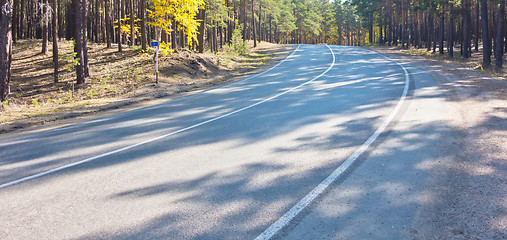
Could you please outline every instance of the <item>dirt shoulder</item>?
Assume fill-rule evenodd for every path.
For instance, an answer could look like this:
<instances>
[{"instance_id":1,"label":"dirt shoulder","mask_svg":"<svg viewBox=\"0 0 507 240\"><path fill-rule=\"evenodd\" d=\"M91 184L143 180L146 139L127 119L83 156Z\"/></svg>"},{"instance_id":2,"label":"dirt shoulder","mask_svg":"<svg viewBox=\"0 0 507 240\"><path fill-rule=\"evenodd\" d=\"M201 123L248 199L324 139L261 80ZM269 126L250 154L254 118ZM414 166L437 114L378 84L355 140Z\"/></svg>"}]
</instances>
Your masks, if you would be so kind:
<instances>
[{"instance_id":1,"label":"dirt shoulder","mask_svg":"<svg viewBox=\"0 0 507 240\"><path fill-rule=\"evenodd\" d=\"M376 47L372 49L423 69L432 75L446 95L450 113L453 117L451 126L456 134L447 138L447 144L454 152L451 157L440 165L429 185L438 197L424 209L432 213L423 213L419 223L415 223L421 230L419 237L435 239L507 239L507 80L500 75L493 76L487 73L474 70L464 65L433 59L422 56L407 55L394 48L384 47Z\"/></svg>"},{"instance_id":2,"label":"dirt shoulder","mask_svg":"<svg viewBox=\"0 0 507 240\"><path fill-rule=\"evenodd\" d=\"M34 44L38 51L37 43L25 42L18 45L14 56L12 93L8 108L2 112L0 124L0 138L8 138L21 132L25 133L58 127L133 109L156 104L175 98L199 92L209 88L222 85L268 69L289 55L296 46L290 45L280 45L262 42L245 56L238 56L222 53L216 54L208 53L200 54L186 50L180 50L160 59L159 85L154 84L155 80L153 56L149 53L140 54L137 49L126 49L123 53L119 53L102 45L92 44L90 48L90 77L85 85L77 87L72 91L73 72L61 70L59 83L54 84L50 70L51 55L44 56L31 49ZM69 65L62 61L63 68Z\"/></svg>"}]
</instances>

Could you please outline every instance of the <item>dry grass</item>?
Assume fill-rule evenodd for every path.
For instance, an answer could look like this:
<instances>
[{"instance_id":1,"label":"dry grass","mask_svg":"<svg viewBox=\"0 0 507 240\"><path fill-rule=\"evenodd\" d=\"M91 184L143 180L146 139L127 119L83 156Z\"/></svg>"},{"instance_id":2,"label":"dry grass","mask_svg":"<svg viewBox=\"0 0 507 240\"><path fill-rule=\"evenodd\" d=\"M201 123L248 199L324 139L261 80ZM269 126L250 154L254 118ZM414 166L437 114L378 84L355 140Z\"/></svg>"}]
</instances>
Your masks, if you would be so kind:
<instances>
[{"instance_id":1,"label":"dry grass","mask_svg":"<svg viewBox=\"0 0 507 240\"><path fill-rule=\"evenodd\" d=\"M41 48L41 41L29 40L21 40L13 46L13 59L11 89L8 102L4 103L0 106L0 124L5 125L16 121L30 119L39 116L50 116L64 112L75 111L82 113L98 111L105 108L112 103L119 102L142 96L160 97L220 83L254 70L265 64L276 52L284 50L282 46L267 43L263 43L244 56L236 56L227 52L198 54L184 49L165 56L160 56L159 75L160 85L154 87L155 77L155 69L152 49L144 53L137 47L125 47L123 52L119 53L114 45L109 49L103 44L88 43L90 76L83 85L73 86L75 79L75 72L65 58L71 56L73 46L71 41L59 41L60 63L59 83L53 83L53 70L51 46L47 55L40 54ZM10 129L0 126L0 131L6 131ZM49 120L33 120L32 122L44 122ZM60 117L50 117L49 121L55 119Z\"/></svg>"},{"instance_id":2,"label":"dry grass","mask_svg":"<svg viewBox=\"0 0 507 240\"><path fill-rule=\"evenodd\" d=\"M472 53L470 58L463 58L460 54L460 50L459 46L454 48L454 57L450 58L447 52L447 47L445 50L445 54L441 55L438 51L438 47L435 53L428 51L424 48L419 49L411 47L408 49L403 49L399 48L400 51L405 54L417 56L423 56L427 58L445 62L450 63L457 64L461 66L481 72L485 73L494 77L507 78L507 71L505 70L507 67L507 54L504 54L504 68L497 68L494 64L494 56L492 56L492 66L487 68L483 68L482 63L482 47L479 48L479 52L472 49Z\"/></svg>"}]
</instances>

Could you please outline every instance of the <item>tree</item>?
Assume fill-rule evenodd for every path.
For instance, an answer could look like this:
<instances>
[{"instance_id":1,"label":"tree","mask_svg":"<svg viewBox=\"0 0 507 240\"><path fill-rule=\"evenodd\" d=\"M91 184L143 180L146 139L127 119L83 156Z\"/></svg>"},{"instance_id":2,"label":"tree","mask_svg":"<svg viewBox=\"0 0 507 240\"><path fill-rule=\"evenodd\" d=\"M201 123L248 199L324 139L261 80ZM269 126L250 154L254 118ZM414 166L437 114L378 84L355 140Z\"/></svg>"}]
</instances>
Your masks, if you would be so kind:
<instances>
[{"instance_id":1,"label":"tree","mask_svg":"<svg viewBox=\"0 0 507 240\"><path fill-rule=\"evenodd\" d=\"M83 5L86 4L82 2L85 0L73 0L74 9L75 15L75 29L74 34L75 34L74 38L75 44L74 50L76 53L76 58L78 59L78 63L76 67L76 72L77 84L82 84L85 82L84 57L84 52L85 50L83 44L83 33L86 26L84 23L83 12Z\"/></svg>"},{"instance_id":2,"label":"tree","mask_svg":"<svg viewBox=\"0 0 507 240\"><path fill-rule=\"evenodd\" d=\"M483 47L483 62L482 64L484 68L489 67L491 63L491 44L489 28L488 13L487 0L481 0L481 13L482 25Z\"/></svg>"},{"instance_id":3,"label":"tree","mask_svg":"<svg viewBox=\"0 0 507 240\"><path fill-rule=\"evenodd\" d=\"M140 3L140 7L139 5L141 16L141 45L143 50L147 50L147 43L146 24L146 0L141 0Z\"/></svg>"},{"instance_id":4,"label":"tree","mask_svg":"<svg viewBox=\"0 0 507 240\"><path fill-rule=\"evenodd\" d=\"M0 102L4 103L7 99L9 92L9 86L11 73L12 47L12 26L13 4L12 0L0 0Z\"/></svg>"},{"instance_id":5,"label":"tree","mask_svg":"<svg viewBox=\"0 0 507 240\"><path fill-rule=\"evenodd\" d=\"M500 6L498 10L497 21L498 21L497 28L496 36L495 51L495 65L500 68L502 68L503 55L504 45L504 34L505 28L504 30L505 14L505 0L501 0L500 2Z\"/></svg>"},{"instance_id":6,"label":"tree","mask_svg":"<svg viewBox=\"0 0 507 240\"><path fill-rule=\"evenodd\" d=\"M59 69L58 60L58 9L57 0L53 0L51 1L52 13L52 28L53 56L54 76L54 82L57 83L58 81L58 67Z\"/></svg>"},{"instance_id":7,"label":"tree","mask_svg":"<svg viewBox=\"0 0 507 240\"><path fill-rule=\"evenodd\" d=\"M204 8L205 4L204 0L153 0L153 8L149 12L149 17L153 19L149 24L155 27L159 27L167 33L170 33L175 30L172 25L171 18L180 25L182 35L186 35L188 45L192 45L192 40L197 40L197 29L200 24L197 20L196 16L199 10ZM182 36L180 40L184 40Z\"/></svg>"}]
</instances>

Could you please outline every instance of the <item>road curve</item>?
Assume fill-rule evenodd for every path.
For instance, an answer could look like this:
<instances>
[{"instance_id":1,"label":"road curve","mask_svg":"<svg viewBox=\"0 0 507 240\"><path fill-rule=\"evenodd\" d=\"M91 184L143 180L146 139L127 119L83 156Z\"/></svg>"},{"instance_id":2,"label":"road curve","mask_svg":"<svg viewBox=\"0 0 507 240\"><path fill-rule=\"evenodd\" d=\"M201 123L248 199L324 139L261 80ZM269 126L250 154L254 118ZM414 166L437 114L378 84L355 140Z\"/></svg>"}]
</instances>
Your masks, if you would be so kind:
<instances>
[{"instance_id":1,"label":"road curve","mask_svg":"<svg viewBox=\"0 0 507 240\"><path fill-rule=\"evenodd\" d=\"M252 239L258 236L327 177L366 142L390 117L405 89L406 75L401 66L378 54L359 48L318 45L301 45L285 60L269 71L232 84L161 104L79 124L11 139L0 141L0 202L1 239L60 239L64 238L163 239ZM312 215L306 213L276 236L283 237L299 231L307 233L304 217ZM342 179L353 178L354 171Z\"/></svg>"}]
</instances>

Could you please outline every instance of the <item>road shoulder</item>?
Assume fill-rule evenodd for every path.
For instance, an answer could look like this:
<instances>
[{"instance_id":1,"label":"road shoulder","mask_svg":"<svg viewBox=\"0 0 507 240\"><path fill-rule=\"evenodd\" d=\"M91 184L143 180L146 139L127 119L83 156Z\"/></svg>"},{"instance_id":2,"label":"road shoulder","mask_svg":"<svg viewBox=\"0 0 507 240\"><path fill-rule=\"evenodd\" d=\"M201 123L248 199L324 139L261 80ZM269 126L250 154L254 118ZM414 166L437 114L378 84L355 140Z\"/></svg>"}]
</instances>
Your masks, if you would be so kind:
<instances>
[{"instance_id":1,"label":"road shoulder","mask_svg":"<svg viewBox=\"0 0 507 240\"><path fill-rule=\"evenodd\" d=\"M417 66L433 76L439 87L445 94L452 118L449 124L460 134L449 139L454 142L446 142L456 151L448 160L440 165L441 169L435 172L427 186L435 191L440 198L434 200L439 204L427 205L419 210L419 218L413 226L420 229L419 236L425 238L456 239L507 239L507 161L507 94L507 83L504 79L492 77L463 67L415 56L408 56L389 49L373 48L374 51L399 59L403 62ZM444 231L434 231L439 228Z\"/></svg>"}]
</instances>

